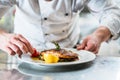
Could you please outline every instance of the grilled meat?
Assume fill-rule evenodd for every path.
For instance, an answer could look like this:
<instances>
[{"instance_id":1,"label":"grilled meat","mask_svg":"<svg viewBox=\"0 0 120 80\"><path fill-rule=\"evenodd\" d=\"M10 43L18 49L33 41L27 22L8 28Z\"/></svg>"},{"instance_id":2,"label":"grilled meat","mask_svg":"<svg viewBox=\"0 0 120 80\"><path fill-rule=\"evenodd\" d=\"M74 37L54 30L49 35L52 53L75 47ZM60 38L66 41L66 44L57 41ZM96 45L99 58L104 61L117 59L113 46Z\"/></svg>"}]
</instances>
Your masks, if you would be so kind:
<instances>
[{"instance_id":1,"label":"grilled meat","mask_svg":"<svg viewBox=\"0 0 120 80\"><path fill-rule=\"evenodd\" d=\"M55 49L51 49L49 50L45 50L40 53L41 56L43 57L44 54L51 54L55 55L59 57L59 62L66 62L78 60L78 54L71 52L73 51L62 49L57 50ZM42 59L42 58L41 57L41 59Z\"/></svg>"}]
</instances>

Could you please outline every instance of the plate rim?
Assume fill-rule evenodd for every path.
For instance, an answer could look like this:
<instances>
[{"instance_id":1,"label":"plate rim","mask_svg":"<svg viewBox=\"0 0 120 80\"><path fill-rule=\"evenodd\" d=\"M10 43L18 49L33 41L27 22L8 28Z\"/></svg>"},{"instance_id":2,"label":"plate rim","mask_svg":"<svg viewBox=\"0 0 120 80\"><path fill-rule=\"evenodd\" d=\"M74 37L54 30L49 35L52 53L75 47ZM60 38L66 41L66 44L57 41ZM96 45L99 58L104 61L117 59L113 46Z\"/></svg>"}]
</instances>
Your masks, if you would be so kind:
<instances>
[{"instance_id":1,"label":"plate rim","mask_svg":"<svg viewBox=\"0 0 120 80\"><path fill-rule=\"evenodd\" d=\"M64 49L71 50L73 51L74 49L79 56L80 58L80 54L77 52L81 52L81 51L89 53L92 57L93 56L94 57L90 60L80 62L80 60L75 61L71 62L66 62L52 63L49 64L45 63L40 63L28 61L24 61L24 60L18 57L18 58L21 62L25 62L31 64L43 66L51 66L49 67L54 66L64 66L75 65L85 63L90 62L94 60L95 60L96 56L93 52L88 51L84 50L77 50L73 48L66 48ZM26 54L25 53L25 55L26 55Z\"/></svg>"}]
</instances>

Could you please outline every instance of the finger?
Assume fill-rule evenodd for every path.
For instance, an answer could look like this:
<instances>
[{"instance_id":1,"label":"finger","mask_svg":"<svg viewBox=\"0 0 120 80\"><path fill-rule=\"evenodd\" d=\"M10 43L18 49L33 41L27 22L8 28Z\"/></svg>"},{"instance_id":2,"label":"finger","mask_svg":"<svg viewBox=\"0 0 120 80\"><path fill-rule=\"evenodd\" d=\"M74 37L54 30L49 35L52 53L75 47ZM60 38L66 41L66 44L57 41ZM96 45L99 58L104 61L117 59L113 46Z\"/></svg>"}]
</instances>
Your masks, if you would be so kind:
<instances>
[{"instance_id":1,"label":"finger","mask_svg":"<svg viewBox=\"0 0 120 80\"><path fill-rule=\"evenodd\" d=\"M15 37L11 39L11 43L16 44L14 45L18 46L23 53L27 53L28 51L28 49L26 45L17 38ZM13 42L14 42L15 43L13 43Z\"/></svg>"},{"instance_id":2,"label":"finger","mask_svg":"<svg viewBox=\"0 0 120 80\"><path fill-rule=\"evenodd\" d=\"M85 50L92 51L96 49L97 47L95 42L91 41L90 40L87 44L87 47L86 45Z\"/></svg>"},{"instance_id":3,"label":"finger","mask_svg":"<svg viewBox=\"0 0 120 80\"><path fill-rule=\"evenodd\" d=\"M15 55L16 54L11 48L7 47L3 48L3 50L7 52L7 53L11 55Z\"/></svg>"},{"instance_id":4,"label":"finger","mask_svg":"<svg viewBox=\"0 0 120 80\"><path fill-rule=\"evenodd\" d=\"M96 54L97 54L99 49L98 48L94 51L92 51Z\"/></svg>"},{"instance_id":5,"label":"finger","mask_svg":"<svg viewBox=\"0 0 120 80\"><path fill-rule=\"evenodd\" d=\"M95 49L96 48L92 45L87 45L85 48L85 50L90 51L94 51Z\"/></svg>"},{"instance_id":6,"label":"finger","mask_svg":"<svg viewBox=\"0 0 120 80\"><path fill-rule=\"evenodd\" d=\"M19 34L17 35L20 40L25 44L30 52L33 53L33 48L27 39L26 39L21 35Z\"/></svg>"},{"instance_id":7,"label":"finger","mask_svg":"<svg viewBox=\"0 0 120 80\"><path fill-rule=\"evenodd\" d=\"M18 54L18 57L22 58L21 57L22 54Z\"/></svg>"},{"instance_id":8,"label":"finger","mask_svg":"<svg viewBox=\"0 0 120 80\"><path fill-rule=\"evenodd\" d=\"M87 43L87 40L84 40L81 44L77 45L77 49L80 50L84 49Z\"/></svg>"},{"instance_id":9,"label":"finger","mask_svg":"<svg viewBox=\"0 0 120 80\"><path fill-rule=\"evenodd\" d=\"M14 52L18 54L22 54L22 52L18 46L14 44L12 44L11 41L8 45Z\"/></svg>"},{"instance_id":10,"label":"finger","mask_svg":"<svg viewBox=\"0 0 120 80\"><path fill-rule=\"evenodd\" d=\"M100 46L98 46L96 50L93 52L96 54L99 52Z\"/></svg>"},{"instance_id":11,"label":"finger","mask_svg":"<svg viewBox=\"0 0 120 80\"><path fill-rule=\"evenodd\" d=\"M79 44L76 46L77 50L81 50L85 47L81 44Z\"/></svg>"}]
</instances>

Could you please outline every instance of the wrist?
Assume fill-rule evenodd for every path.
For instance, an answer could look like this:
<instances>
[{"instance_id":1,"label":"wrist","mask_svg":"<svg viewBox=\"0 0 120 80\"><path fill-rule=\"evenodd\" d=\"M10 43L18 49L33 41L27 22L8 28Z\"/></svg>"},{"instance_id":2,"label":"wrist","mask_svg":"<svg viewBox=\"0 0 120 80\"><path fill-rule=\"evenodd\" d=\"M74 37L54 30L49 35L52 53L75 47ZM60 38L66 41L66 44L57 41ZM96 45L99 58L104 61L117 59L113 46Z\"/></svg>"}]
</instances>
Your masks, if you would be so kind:
<instances>
[{"instance_id":1,"label":"wrist","mask_svg":"<svg viewBox=\"0 0 120 80\"><path fill-rule=\"evenodd\" d=\"M92 34L95 35L101 42L109 40L111 36L111 33L108 28L104 26L101 26Z\"/></svg>"}]
</instances>

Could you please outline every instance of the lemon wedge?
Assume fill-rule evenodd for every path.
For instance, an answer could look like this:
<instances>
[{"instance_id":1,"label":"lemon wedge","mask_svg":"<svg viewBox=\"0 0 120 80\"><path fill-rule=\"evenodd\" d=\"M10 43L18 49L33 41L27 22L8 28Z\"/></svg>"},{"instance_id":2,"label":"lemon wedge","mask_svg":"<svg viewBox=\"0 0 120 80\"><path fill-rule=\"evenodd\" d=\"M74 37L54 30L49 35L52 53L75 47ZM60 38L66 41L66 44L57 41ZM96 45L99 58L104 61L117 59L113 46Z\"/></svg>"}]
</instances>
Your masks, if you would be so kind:
<instances>
[{"instance_id":1,"label":"lemon wedge","mask_svg":"<svg viewBox=\"0 0 120 80\"><path fill-rule=\"evenodd\" d=\"M45 61L45 63L57 63L59 61L59 57L55 55L51 54L47 53L49 54L44 54L43 57Z\"/></svg>"}]
</instances>

